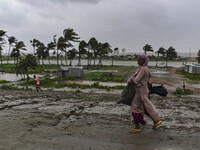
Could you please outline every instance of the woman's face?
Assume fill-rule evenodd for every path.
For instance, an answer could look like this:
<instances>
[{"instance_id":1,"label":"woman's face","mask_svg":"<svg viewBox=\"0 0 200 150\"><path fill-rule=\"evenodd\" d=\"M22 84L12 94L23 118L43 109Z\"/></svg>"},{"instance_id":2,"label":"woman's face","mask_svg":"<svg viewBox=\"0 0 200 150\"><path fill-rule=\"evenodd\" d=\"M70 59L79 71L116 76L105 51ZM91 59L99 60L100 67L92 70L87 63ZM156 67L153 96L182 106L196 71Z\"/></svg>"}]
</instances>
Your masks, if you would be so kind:
<instances>
[{"instance_id":1,"label":"woman's face","mask_svg":"<svg viewBox=\"0 0 200 150\"><path fill-rule=\"evenodd\" d=\"M145 61L144 60L141 56L138 56L137 62L138 60L138 65L142 66L143 65Z\"/></svg>"}]
</instances>

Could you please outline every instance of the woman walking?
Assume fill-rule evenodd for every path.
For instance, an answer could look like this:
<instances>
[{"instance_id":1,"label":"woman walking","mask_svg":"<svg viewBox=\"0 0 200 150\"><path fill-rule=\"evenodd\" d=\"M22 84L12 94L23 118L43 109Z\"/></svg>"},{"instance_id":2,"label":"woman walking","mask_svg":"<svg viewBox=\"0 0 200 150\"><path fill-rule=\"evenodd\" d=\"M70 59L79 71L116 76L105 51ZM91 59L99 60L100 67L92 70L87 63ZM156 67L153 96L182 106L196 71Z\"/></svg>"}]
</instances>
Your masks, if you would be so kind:
<instances>
[{"instance_id":1,"label":"woman walking","mask_svg":"<svg viewBox=\"0 0 200 150\"><path fill-rule=\"evenodd\" d=\"M148 83L151 79L151 75L149 70L148 67L148 56L145 54L140 54L138 57L138 64L139 66L135 73L128 79L128 83L134 83L136 92L131 105L131 110L135 125L135 128L129 131L131 133L141 132L140 124L145 125L146 123L143 118L144 118L144 114L148 115L153 121L154 122L153 129L154 129L162 123L162 122L160 119L159 114L157 110L148 97L149 93L148 87Z\"/></svg>"}]
</instances>

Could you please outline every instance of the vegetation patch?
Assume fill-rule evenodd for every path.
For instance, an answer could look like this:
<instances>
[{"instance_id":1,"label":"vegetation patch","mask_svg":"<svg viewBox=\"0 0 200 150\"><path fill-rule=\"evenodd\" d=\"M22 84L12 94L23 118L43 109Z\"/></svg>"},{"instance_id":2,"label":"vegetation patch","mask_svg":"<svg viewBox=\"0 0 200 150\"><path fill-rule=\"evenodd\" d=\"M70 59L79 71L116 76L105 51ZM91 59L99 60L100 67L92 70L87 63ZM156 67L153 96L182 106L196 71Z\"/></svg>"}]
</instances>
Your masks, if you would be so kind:
<instances>
[{"instance_id":1,"label":"vegetation patch","mask_svg":"<svg viewBox=\"0 0 200 150\"><path fill-rule=\"evenodd\" d=\"M11 81L1 80L0 79L0 83L9 83Z\"/></svg>"},{"instance_id":2,"label":"vegetation patch","mask_svg":"<svg viewBox=\"0 0 200 150\"><path fill-rule=\"evenodd\" d=\"M116 86L111 86L113 87L108 86L104 86L99 84L99 82L96 82L90 85L86 84L82 84L74 83L62 82L67 80L63 80L67 78L46 78L42 80L41 81L41 86L45 88L65 88L63 87L78 88L83 89L90 88L107 89L109 91L111 89L122 89L126 86L120 86L122 85ZM33 80L27 80L27 82L25 83L20 84L20 85L25 86L33 86L35 85L35 81Z\"/></svg>"},{"instance_id":3,"label":"vegetation patch","mask_svg":"<svg viewBox=\"0 0 200 150\"><path fill-rule=\"evenodd\" d=\"M180 96L183 95L190 95L194 93L189 89L187 89L183 90L182 88L178 87L177 86L175 93L174 91L174 95Z\"/></svg>"},{"instance_id":4,"label":"vegetation patch","mask_svg":"<svg viewBox=\"0 0 200 150\"><path fill-rule=\"evenodd\" d=\"M24 90L24 88L20 88L10 85L2 85L0 88L4 90Z\"/></svg>"}]
</instances>

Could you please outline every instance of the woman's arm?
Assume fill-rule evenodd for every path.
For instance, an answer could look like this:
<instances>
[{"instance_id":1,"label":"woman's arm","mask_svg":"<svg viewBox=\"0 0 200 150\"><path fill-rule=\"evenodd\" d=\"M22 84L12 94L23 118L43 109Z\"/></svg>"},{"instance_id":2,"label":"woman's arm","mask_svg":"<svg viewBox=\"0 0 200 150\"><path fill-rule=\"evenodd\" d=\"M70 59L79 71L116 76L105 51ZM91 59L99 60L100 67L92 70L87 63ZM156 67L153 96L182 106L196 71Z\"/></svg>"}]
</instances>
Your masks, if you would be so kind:
<instances>
[{"instance_id":1,"label":"woman's arm","mask_svg":"<svg viewBox=\"0 0 200 150\"><path fill-rule=\"evenodd\" d=\"M133 82L140 83L143 78L144 77L146 72L146 68L144 67L142 67L140 71L134 80L136 80Z\"/></svg>"}]
</instances>

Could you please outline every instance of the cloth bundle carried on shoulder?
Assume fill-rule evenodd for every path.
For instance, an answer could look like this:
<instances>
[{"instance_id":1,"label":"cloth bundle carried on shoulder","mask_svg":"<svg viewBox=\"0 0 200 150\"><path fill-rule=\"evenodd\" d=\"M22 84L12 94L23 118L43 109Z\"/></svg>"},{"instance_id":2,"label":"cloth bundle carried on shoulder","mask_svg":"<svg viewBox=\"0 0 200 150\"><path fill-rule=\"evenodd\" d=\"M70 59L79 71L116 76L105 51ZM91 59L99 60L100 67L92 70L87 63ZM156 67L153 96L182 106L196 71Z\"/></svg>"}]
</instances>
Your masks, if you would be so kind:
<instances>
[{"instance_id":1,"label":"cloth bundle carried on shoulder","mask_svg":"<svg viewBox=\"0 0 200 150\"><path fill-rule=\"evenodd\" d=\"M131 106L132 101L135 95L135 90L134 83L129 83L123 90L121 94L120 100L117 101L117 104L123 103L124 104Z\"/></svg>"},{"instance_id":2,"label":"cloth bundle carried on shoulder","mask_svg":"<svg viewBox=\"0 0 200 150\"><path fill-rule=\"evenodd\" d=\"M134 83L129 83L123 90L121 94L121 96L119 100L118 99L117 104L123 103L124 104L131 106L132 101L135 95L135 90ZM152 86L152 84L148 83L149 93L150 94L154 94L154 93L160 96L166 97L168 93L166 89L162 86L164 85L156 86Z\"/></svg>"}]
</instances>

